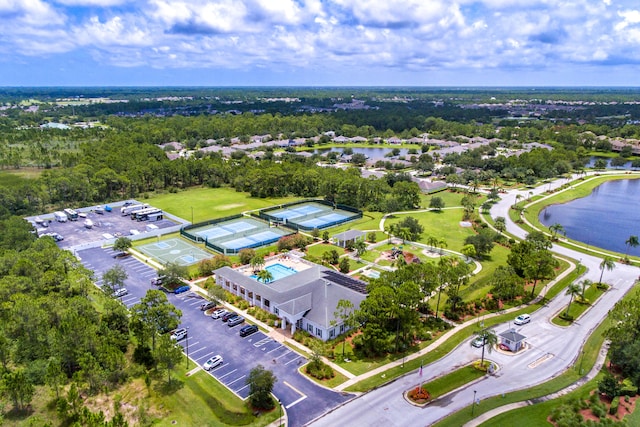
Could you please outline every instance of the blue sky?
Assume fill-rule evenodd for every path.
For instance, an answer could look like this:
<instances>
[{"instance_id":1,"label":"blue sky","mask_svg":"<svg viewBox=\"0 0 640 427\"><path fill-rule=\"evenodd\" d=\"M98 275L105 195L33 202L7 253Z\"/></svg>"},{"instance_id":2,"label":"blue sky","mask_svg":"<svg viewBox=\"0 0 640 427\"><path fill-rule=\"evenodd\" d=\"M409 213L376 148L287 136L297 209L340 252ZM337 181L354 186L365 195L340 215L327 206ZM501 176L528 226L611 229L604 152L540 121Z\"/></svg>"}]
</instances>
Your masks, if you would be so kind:
<instances>
[{"instance_id":1,"label":"blue sky","mask_svg":"<svg viewBox=\"0 0 640 427\"><path fill-rule=\"evenodd\" d=\"M200 85L204 86L321 85L512 86L640 86L640 3L636 0L189 0L0 0L0 86Z\"/></svg>"}]
</instances>

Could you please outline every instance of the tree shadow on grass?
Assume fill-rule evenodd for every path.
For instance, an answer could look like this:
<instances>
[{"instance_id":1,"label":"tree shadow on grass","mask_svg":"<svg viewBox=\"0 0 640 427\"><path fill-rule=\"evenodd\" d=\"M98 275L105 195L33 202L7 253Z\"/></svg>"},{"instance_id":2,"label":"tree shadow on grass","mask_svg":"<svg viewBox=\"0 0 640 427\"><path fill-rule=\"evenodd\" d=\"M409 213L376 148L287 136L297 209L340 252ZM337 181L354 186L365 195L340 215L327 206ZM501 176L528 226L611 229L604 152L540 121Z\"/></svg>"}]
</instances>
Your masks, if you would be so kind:
<instances>
[{"instance_id":1,"label":"tree shadow on grass","mask_svg":"<svg viewBox=\"0 0 640 427\"><path fill-rule=\"evenodd\" d=\"M162 395L170 395L176 392L184 387L184 382L176 379L172 379L171 381L163 381L158 383L154 386L154 390L158 393Z\"/></svg>"},{"instance_id":2,"label":"tree shadow on grass","mask_svg":"<svg viewBox=\"0 0 640 427\"><path fill-rule=\"evenodd\" d=\"M21 410L13 408L5 413L4 416L5 421L16 422L20 422L24 421L31 416L34 412L30 405L26 408Z\"/></svg>"}]
</instances>

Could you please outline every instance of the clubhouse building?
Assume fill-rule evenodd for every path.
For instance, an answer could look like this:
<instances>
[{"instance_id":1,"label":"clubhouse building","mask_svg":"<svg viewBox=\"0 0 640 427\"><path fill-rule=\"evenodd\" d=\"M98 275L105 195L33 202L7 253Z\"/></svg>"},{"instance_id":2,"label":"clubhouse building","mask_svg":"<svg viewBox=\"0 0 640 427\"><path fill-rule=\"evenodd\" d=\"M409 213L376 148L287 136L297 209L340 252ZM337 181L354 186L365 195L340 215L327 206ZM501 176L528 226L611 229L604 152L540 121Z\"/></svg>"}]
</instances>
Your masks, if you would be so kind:
<instances>
[{"instance_id":1,"label":"clubhouse building","mask_svg":"<svg viewBox=\"0 0 640 427\"><path fill-rule=\"evenodd\" d=\"M282 329L290 328L292 334L299 329L305 330L310 334L325 341L332 339L346 331L341 319L334 316L339 301L344 299L352 302L355 310L359 308L360 304L366 297L366 283L326 267L305 260L291 253L265 259L265 268L274 277L264 283L258 278L258 271L248 265L237 268L223 267L214 271L216 283L229 292L241 297L253 305L275 314L281 319Z\"/></svg>"}]
</instances>

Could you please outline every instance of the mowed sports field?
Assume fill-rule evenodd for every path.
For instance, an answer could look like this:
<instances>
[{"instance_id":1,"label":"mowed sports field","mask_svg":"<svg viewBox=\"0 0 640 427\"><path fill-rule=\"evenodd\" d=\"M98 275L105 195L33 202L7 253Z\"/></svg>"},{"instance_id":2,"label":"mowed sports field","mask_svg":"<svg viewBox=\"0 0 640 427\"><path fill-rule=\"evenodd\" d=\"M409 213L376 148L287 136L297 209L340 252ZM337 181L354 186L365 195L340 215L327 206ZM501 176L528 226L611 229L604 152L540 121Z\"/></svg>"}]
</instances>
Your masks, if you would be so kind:
<instances>
[{"instance_id":1,"label":"mowed sports field","mask_svg":"<svg viewBox=\"0 0 640 427\"><path fill-rule=\"evenodd\" d=\"M143 202L162 209L188 221L192 221L192 208L193 210L193 222L196 223L215 218L220 218L241 213L249 210L260 209L301 199L295 197L277 198L267 198L263 199L251 197L248 193L238 192L229 188L197 188L173 193L168 193L141 200Z\"/></svg>"}]
</instances>

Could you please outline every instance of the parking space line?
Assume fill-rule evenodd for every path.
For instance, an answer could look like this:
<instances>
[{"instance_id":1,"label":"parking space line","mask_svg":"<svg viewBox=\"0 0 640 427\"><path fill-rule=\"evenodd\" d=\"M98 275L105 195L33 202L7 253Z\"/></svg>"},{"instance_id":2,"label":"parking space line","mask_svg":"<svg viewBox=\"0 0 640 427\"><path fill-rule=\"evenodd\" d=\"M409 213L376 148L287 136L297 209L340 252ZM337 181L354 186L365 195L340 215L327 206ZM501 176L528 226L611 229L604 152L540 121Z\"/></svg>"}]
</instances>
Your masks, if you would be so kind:
<instances>
[{"instance_id":1,"label":"parking space line","mask_svg":"<svg viewBox=\"0 0 640 427\"><path fill-rule=\"evenodd\" d=\"M246 375L242 375L242 376L227 384L226 383L227 387L228 387L235 383L236 382L246 377Z\"/></svg>"},{"instance_id":2,"label":"parking space line","mask_svg":"<svg viewBox=\"0 0 640 427\"><path fill-rule=\"evenodd\" d=\"M206 359L211 356L215 354L215 352L210 352L203 356L199 356L198 358L192 359L199 363L200 360Z\"/></svg>"},{"instance_id":3,"label":"parking space line","mask_svg":"<svg viewBox=\"0 0 640 427\"><path fill-rule=\"evenodd\" d=\"M267 352L266 354L269 354L274 351L279 350L285 347L281 345Z\"/></svg>"},{"instance_id":4,"label":"parking space line","mask_svg":"<svg viewBox=\"0 0 640 427\"><path fill-rule=\"evenodd\" d=\"M287 409L289 409L300 402L307 398L306 394L305 396L300 397L300 398L286 406L284 407Z\"/></svg>"},{"instance_id":5,"label":"parking space line","mask_svg":"<svg viewBox=\"0 0 640 427\"><path fill-rule=\"evenodd\" d=\"M207 348L206 346L204 347L202 347L194 351L190 351L190 356L202 350Z\"/></svg>"},{"instance_id":6,"label":"parking space line","mask_svg":"<svg viewBox=\"0 0 640 427\"><path fill-rule=\"evenodd\" d=\"M285 366L299 359L305 359L301 356L298 356L293 359L285 363Z\"/></svg>"},{"instance_id":7,"label":"parking space line","mask_svg":"<svg viewBox=\"0 0 640 427\"><path fill-rule=\"evenodd\" d=\"M279 356L275 357L276 360L288 355L291 353L291 350L289 350L283 354Z\"/></svg>"},{"instance_id":8,"label":"parking space line","mask_svg":"<svg viewBox=\"0 0 640 427\"><path fill-rule=\"evenodd\" d=\"M273 340L272 338L268 337L261 340L254 344L255 347L259 347Z\"/></svg>"},{"instance_id":9,"label":"parking space line","mask_svg":"<svg viewBox=\"0 0 640 427\"><path fill-rule=\"evenodd\" d=\"M223 375L224 376L216 377L220 380L221 380L227 376L237 371L237 369L235 369L233 370L228 373Z\"/></svg>"},{"instance_id":10,"label":"parking space line","mask_svg":"<svg viewBox=\"0 0 640 427\"><path fill-rule=\"evenodd\" d=\"M236 389L236 393L238 393L246 388L250 386L250 384L247 384L241 388L237 390Z\"/></svg>"}]
</instances>

